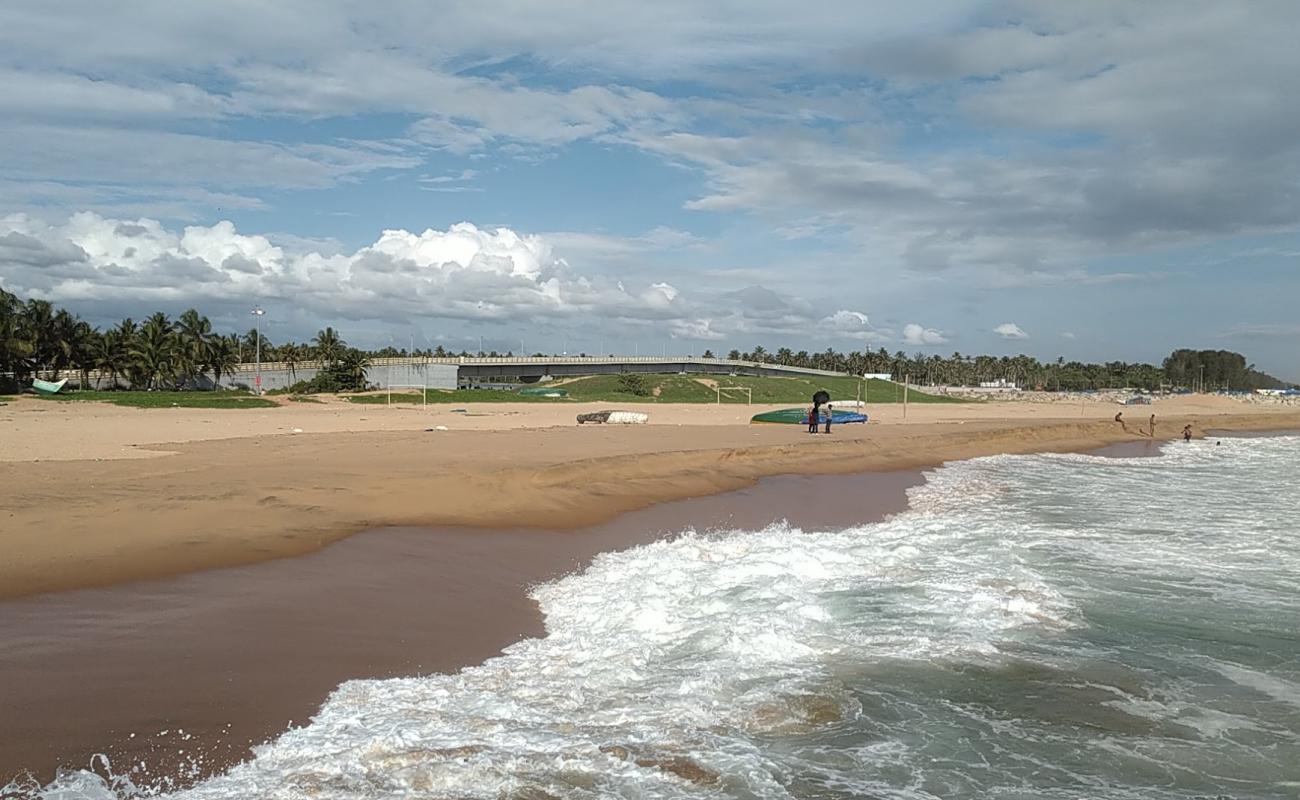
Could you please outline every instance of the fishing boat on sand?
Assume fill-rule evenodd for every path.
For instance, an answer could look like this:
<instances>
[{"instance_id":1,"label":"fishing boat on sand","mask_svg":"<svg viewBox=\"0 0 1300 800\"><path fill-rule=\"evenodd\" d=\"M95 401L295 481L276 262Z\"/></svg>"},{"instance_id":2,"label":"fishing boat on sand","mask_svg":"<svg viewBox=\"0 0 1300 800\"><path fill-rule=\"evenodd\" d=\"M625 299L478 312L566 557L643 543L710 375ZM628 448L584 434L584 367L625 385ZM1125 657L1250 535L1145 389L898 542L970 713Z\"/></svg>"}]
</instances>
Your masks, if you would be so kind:
<instances>
[{"instance_id":1,"label":"fishing boat on sand","mask_svg":"<svg viewBox=\"0 0 1300 800\"><path fill-rule=\"evenodd\" d=\"M603 424L645 424L648 420L648 413L617 410L604 410L596 412L585 413L577 415L577 423L582 424L590 423Z\"/></svg>"},{"instance_id":2,"label":"fishing boat on sand","mask_svg":"<svg viewBox=\"0 0 1300 800\"><path fill-rule=\"evenodd\" d=\"M50 382L38 379L33 379L32 383L32 387L38 394L45 395L51 395L59 393L64 387L67 382L66 377L56 382Z\"/></svg>"},{"instance_id":3,"label":"fishing boat on sand","mask_svg":"<svg viewBox=\"0 0 1300 800\"><path fill-rule=\"evenodd\" d=\"M801 408L788 408L756 414L751 419L751 423L808 424L808 410ZM856 412L833 410L832 424L843 424L864 423L868 422L868 415ZM824 421L825 410L819 416Z\"/></svg>"}]
</instances>

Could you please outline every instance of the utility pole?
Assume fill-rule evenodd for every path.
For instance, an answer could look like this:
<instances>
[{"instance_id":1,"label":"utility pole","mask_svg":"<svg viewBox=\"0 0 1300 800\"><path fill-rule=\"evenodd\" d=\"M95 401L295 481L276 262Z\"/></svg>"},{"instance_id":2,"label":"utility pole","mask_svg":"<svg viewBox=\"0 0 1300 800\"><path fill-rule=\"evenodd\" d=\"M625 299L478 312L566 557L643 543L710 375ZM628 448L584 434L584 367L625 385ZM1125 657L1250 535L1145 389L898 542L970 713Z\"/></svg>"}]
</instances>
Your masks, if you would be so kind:
<instances>
[{"instance_id":1,"label":"utility pole","mask_svg":"<svg viewBox=\"0 0 1300 800\"><path fill-rule=\"evenodd\" d=\"M908 397L909 393L910 375L905 373L903 407L903 419L906 420L907 416Z\"/></svg>"},{"instance_id":2,"label":"utility pole","mask_svg":"<svg viewBox=\"0 0 1300 800\"><path fill-rule=\"evenodd\" d=\"M255 306L250 313L255 317L255 394L262 395L262 384L260 368L260 319L266 312L259 306Z\"/></svg>"}]
</instances>

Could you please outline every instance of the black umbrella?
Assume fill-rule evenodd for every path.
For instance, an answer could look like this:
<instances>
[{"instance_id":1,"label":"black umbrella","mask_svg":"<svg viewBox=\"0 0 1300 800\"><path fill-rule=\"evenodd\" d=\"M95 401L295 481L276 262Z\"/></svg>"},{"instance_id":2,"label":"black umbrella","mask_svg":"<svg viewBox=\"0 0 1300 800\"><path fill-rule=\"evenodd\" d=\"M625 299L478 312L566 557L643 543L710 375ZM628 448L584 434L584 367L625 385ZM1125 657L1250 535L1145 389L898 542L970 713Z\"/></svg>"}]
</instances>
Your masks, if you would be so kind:
<instances>
[{"instance_id":1,"label":"black umbrella","mask_svg":"<svg viewBox=\"0 0 1300 800\"><path fill-rule=\"evenodd\" d=\"M831 398L828 392L824 390L819 390L813 395L812 400L814 404L820 406L829 403Z\"/></svg>"}]
</instances>

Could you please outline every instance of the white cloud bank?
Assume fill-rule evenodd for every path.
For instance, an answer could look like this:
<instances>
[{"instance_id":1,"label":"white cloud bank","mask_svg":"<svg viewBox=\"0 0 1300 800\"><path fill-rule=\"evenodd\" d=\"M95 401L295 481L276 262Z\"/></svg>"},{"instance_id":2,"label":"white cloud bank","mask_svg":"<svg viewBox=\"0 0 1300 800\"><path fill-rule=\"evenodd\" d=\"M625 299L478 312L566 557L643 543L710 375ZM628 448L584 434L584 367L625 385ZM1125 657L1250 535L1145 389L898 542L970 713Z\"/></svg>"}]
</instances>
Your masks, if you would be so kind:
<instances>
[{"instance_id":1,"label":"white cloud bank","mask_svg":"<svg viewBox=\"0 0 1300 800\"><path fill-rule=\"evenodd\" d=\"M1016 324L1011 322L1007 322L994 327L993 332L1005 339L1012 340L1021 340L1029 338L1028 334Z\"/></svg>"},{"instance_id":2,"label":"white cloud bank","mask_svg":"<svg viewBox=\"0 0 1300 800\"><path fill-rule=\"evenodd\" d=\"M224 310L236 316L253 303L277 303L323 325L339 318L397 323L413 319L446 319L525 324L552 321L622 330L631 326L658 331L672 338L707 341L795 332L836 341L879 338L862 312L843 309L827 315L804 301L782 297L758 285L729 295L688 295L664 280L636 285L615 278L581 273L555 254L547 237L520 234L505 227L487 230L463 222L443 231L385 230L374 243L349 253L309 246L297 251L278 245L266 236L241 234L229 221L172 231L153 219L118 220L83 211L56 225L22 214L0 217L0 286L22 296L39 297L70 306L92 318L107 316L107 309L125 309L137 316L157 309L193 305L212 315Z\"/></svg>"},{"instance_id":3,"label":"white cloud bank","mask_svg":"<svg viewBox=\"0 0 1300 800\"><path fill-rule=\"evenodd\" d=\"M903 329L903 340L905 344L913 346L927 346L944 344L949 341L940 331L930 328L926 328L919 324L909 323Z\"/></svg>"}]
</instances>

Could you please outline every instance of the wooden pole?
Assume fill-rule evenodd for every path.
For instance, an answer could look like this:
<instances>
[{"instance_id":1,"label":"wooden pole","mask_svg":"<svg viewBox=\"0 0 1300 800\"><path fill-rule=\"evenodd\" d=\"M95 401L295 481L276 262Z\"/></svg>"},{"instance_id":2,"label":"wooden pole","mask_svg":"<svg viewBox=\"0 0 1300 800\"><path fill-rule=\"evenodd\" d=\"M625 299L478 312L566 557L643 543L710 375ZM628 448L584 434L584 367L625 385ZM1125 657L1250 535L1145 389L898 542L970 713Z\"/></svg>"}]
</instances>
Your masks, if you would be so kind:
<instances>
[{"instance_id":1,"label":"wooden pole","mask_svg":"<svg viewBox=\"0 0 1300 800\"><path fill-rule=\"evenodd\" d=\"M907 409L909 392L910 374L905 374L904 389L903 418L905 421L907 417Z\"/></svg>"}]
</instances>

